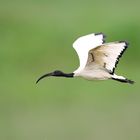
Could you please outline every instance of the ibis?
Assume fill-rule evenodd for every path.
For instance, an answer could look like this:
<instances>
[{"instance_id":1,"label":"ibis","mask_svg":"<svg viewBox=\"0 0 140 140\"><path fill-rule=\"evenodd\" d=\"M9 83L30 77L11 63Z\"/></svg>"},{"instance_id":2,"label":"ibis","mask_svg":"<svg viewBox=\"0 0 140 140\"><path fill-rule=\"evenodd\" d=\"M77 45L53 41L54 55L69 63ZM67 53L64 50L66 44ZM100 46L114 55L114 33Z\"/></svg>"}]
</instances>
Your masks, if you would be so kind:
<instances>
[{"instance_id":1,"label":"ibis","mask_svg":"<svg viewBox=\"0 0 140 140\"><path fill-rule=\"evenodd\" d=\"M115 69L118 63L120 58L128 47L128 43L125 41L118 41L107 43L105 43L105 35L102 33L93 33L78 38L73 44L73 47L77 53L79 57L80 65L78 69L71 73L65 73L59 70L56 70L52 72L45 74L39 78L36 82L37 83L42 79L46 77L52 76L61 77L72 78L76 77L80 77L84 78L88 80L105 80L109 79L118 81L120 82L133 84L135 82L122 76L117 76L119 75L115 74Z\"/></svg>"}]
</instances>

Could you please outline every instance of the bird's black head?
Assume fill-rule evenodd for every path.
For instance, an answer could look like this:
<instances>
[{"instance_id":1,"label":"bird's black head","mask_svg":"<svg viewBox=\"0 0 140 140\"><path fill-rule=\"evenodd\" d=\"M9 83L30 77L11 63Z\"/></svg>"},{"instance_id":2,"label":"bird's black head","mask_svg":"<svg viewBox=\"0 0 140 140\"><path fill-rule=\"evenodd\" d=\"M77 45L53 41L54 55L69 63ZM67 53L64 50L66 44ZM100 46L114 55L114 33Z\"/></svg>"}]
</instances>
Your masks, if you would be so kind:
<instances>
[{"instance_id":1,"label":"bird's black head","mask_svg":"<svg viewBox=\"0 0 140 140\"><path fill-rule=\"evenodd\" d=\"M65 74L63 72L59 70L54 70L56 71L52 72L52 76L63 76Z\"/></svg>"},{"instance_id":2,"label":"bird's black head","mask_svg":"<svg viewBox=\"0 0 140 140\"><path fill-rule=\"evenodd\" d=\"M36 82L37 83L42 79L49 76L63 77L72 78L74 75L74 73L68 73L68 74L63 72L59 70L55 70L54 72L48 73L40 77Z\"/></svg>"}]
</instances>

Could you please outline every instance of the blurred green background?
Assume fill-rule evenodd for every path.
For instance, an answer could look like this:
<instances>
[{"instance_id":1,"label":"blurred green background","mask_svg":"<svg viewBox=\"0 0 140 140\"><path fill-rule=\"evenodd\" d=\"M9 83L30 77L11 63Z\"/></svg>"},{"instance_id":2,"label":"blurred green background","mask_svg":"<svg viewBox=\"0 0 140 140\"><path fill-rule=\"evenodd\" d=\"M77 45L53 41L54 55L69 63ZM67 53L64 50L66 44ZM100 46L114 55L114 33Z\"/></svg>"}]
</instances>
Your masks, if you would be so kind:
<instances>
[{"instance_id":1,"label":"blurred green background","mask_svg":"<svg viewBox=\"0 0 140 140\"><path fill-rule=\"evenodd\" d=\"M140 1L136 0L131 1L123 0L107 0L103 1L99 0L61 0L57 1L49 0L1 0L0 3L0 76L1 81L0 86L0 140L140 140L140 80L140 66L139 62L140 58L140 48L139 44L140 38ZM72 72L77 68L79 64L77 55L75 51L72 47L72 43L80 36L94 32L104 32L107 36L106 41L127 40L130 44L130 46L121 59L116 73L127 77L136 81L134 85L125 84L114 81L91 82L80 78L73 79L59 78L52 77L41 81L38 85L34 84L38 77L45 73L58 69L68 72Z\"/></svg>"}]
</instances>

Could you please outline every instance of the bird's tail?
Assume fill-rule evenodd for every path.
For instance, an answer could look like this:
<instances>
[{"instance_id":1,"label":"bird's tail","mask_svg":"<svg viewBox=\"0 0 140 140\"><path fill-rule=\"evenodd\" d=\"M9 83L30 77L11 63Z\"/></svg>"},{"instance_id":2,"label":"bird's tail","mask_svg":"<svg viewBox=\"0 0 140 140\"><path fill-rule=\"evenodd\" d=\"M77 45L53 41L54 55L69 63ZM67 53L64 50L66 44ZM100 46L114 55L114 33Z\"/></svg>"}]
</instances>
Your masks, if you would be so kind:
<instances>
[{"instance_id":1,"label":"bird's tail","mask_svg":"<svg viewBox=\"0 0 140 140\"><path fill-rule=\"evenodd\" d=\"M112 74L112 79L117 81L125 83L134 84L134 81L128 79L122 76L117 76L115 73L113 76Z\"/></svg>"}]
</instances>

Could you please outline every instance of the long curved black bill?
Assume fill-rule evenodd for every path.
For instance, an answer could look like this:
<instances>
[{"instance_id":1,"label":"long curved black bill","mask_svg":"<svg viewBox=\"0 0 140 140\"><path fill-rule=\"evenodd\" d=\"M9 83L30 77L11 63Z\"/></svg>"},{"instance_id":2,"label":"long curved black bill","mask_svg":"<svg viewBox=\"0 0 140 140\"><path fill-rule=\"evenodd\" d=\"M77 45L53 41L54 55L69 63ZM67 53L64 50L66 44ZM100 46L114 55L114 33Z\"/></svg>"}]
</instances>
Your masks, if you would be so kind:
<instances>
[{"instance_id":1,"label":"long curved black bill","mask_svg":"<svg viewBox=\"0 0 140 140\"><path fill-rule=\"evenodd\" d=\"M54 74L52 73L49 73L45 74L39 78L36 82L36 84L41 80L46 77L51 76Z\"/></svg>"}]
</instances>

